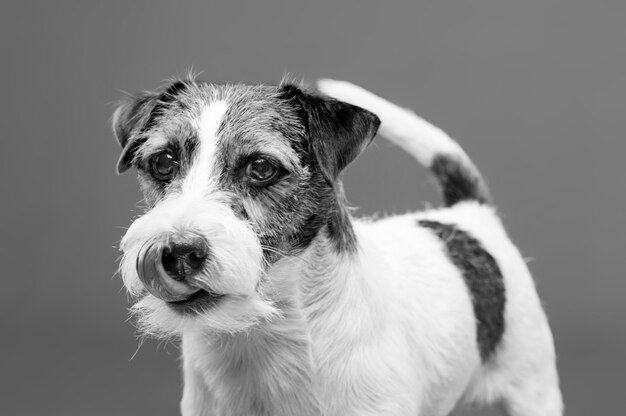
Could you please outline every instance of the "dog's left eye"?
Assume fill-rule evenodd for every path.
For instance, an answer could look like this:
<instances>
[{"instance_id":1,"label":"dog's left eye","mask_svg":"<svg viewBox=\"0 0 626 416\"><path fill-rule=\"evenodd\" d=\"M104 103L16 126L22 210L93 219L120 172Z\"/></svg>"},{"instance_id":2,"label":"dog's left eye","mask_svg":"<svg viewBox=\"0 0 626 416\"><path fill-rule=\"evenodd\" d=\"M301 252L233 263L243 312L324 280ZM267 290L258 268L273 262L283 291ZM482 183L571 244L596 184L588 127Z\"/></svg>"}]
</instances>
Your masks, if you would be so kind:
<instances>
[{"instance_id":1,"label":"dog's left eye","mask_svg":"<svg viewBox=\"0 0 626 416\"><path fill-rule=\"evenodd\" d=\"M164 152L166 153L161 153L155 156L151 159L150 168L152 176L158 180L164 181L168 180L172 177L175 172L176 168L176 162L172 154L168 152Z\"/></svg>"},{"instance_id":2,"label":"dog's left eye","mask_svg":"<svg viewBox=\"0 0 626 416\"><path fill-rule=\"evenodd\" d=\"M262 185L267 185L276 178L279 170L277 166L273 163L264 158L255 158L247 164L245 171L246 175L250 180L253 185L261 186Z\"/></svg>"}]
</instances>

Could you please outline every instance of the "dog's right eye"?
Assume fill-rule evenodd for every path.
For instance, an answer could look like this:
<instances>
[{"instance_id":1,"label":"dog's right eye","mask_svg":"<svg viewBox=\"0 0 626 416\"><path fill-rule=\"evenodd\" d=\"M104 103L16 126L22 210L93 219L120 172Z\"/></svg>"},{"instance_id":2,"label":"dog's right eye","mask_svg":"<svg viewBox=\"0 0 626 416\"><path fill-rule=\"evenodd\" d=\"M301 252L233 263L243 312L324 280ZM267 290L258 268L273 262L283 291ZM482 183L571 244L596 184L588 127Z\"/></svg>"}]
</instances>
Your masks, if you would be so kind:
<instances>
[{"instance_id":1,"label":"dog's right eye","mask_svg":"<svg viewBox=\"0 0 626 416\"><path fill-rule=\"evenodd\" d=\"M177 165L176 161L171 153L166 152L155 155L151 160L150 167L151 174L154 178L161 181L166 181L170 179L175 173Z\"/></svg>"}]
</instances>

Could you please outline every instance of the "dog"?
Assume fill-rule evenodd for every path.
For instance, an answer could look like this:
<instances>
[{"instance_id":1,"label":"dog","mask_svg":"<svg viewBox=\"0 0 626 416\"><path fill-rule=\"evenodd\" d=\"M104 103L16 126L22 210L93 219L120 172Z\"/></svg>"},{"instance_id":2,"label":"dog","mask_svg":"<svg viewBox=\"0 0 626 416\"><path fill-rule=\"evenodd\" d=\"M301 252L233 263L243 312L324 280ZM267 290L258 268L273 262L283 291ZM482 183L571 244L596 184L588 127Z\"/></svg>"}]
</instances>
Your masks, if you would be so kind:
<instances>
[{"instance_id":1,"label":"dog","mask_svg":"<svg viewBox=\"0 0 626 416\"><path fill-rule=\"evenodd\" d=\"M447 415L460 403L501 404L510 416L555 416L563 413L552 334L526 263L505 232L482 176L461 147L444 132L410 112L346 81L320 80L315 88L284 82L277 86L219 85L190 79L177 79L155 91L127 97L113 113L113 131L123 149L117 165L118 174L135 167L148 209L129 228L122 239L120 272L127 290L137 301L131 308L142 334L181 340L184 380L181 408L182 415L279 415ZM443 208L373 220L354 218L344 196L341 173L367 146L378 133L409 153L433 173L443 191Z\"/></svg>"}]
</instances>

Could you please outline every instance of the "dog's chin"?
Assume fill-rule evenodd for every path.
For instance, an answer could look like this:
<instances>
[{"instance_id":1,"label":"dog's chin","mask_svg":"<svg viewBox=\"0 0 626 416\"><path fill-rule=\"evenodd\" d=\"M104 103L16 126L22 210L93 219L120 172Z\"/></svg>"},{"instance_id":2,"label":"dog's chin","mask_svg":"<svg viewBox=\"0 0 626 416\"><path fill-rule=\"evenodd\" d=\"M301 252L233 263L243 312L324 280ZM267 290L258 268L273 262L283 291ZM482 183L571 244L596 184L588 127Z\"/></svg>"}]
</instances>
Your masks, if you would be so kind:
<instances>
[{"instance_id":1,"label":"dog's chin","mask_svg":"<svg viewBox=\"0 0 626 416\"><path fill-rule=\"evenodd\" d=\"M148 294L136 303L131 309L137 320L138 329L145 335L160 338L167 338L178 337L187 332L218 333L222 332L233 333L245 330L259 323L273 318L280 314L271 301L264 300L256 293L252 295L216 294L202 289L186 300L177 302L166 302Z\"/></svg>"}]
</instances>

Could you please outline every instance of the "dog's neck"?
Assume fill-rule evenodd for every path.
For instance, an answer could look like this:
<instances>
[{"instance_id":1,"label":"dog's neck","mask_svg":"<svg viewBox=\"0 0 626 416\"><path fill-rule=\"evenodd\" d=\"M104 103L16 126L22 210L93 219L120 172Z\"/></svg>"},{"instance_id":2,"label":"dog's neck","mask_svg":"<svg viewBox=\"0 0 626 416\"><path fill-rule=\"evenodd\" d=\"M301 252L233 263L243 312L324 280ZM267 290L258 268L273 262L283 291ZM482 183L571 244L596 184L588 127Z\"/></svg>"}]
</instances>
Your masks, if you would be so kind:
<instances>
[{"instance_id":1,"label":"dog's neck","mask_svg":"<svg viewBox=\"0 0 626 416\"><path fill-rule=\"evenodd\" d=\"M256 325L244 333L226 334L211 342L211 362L209 388L217 392L215 397L223 397L230 407L234 402L242 413L282 415L297 414L324 414L321 397L326 397L332 389L350 387L333 384L333 375L338 369L330 367L343 360L337 360L337 355L349 354L344 345L357 345L353 340L374 333L366 328L378 323L376 305L353 302L367 296L372 289L365 282L359 247L355 251L338 252L326 232L321 232L301 255L280 261L272 269L270 279L280 296L277 300L283 317ZM318 379L325 379L326 383L318 383Z\"/></svg>"}]
</instances>

